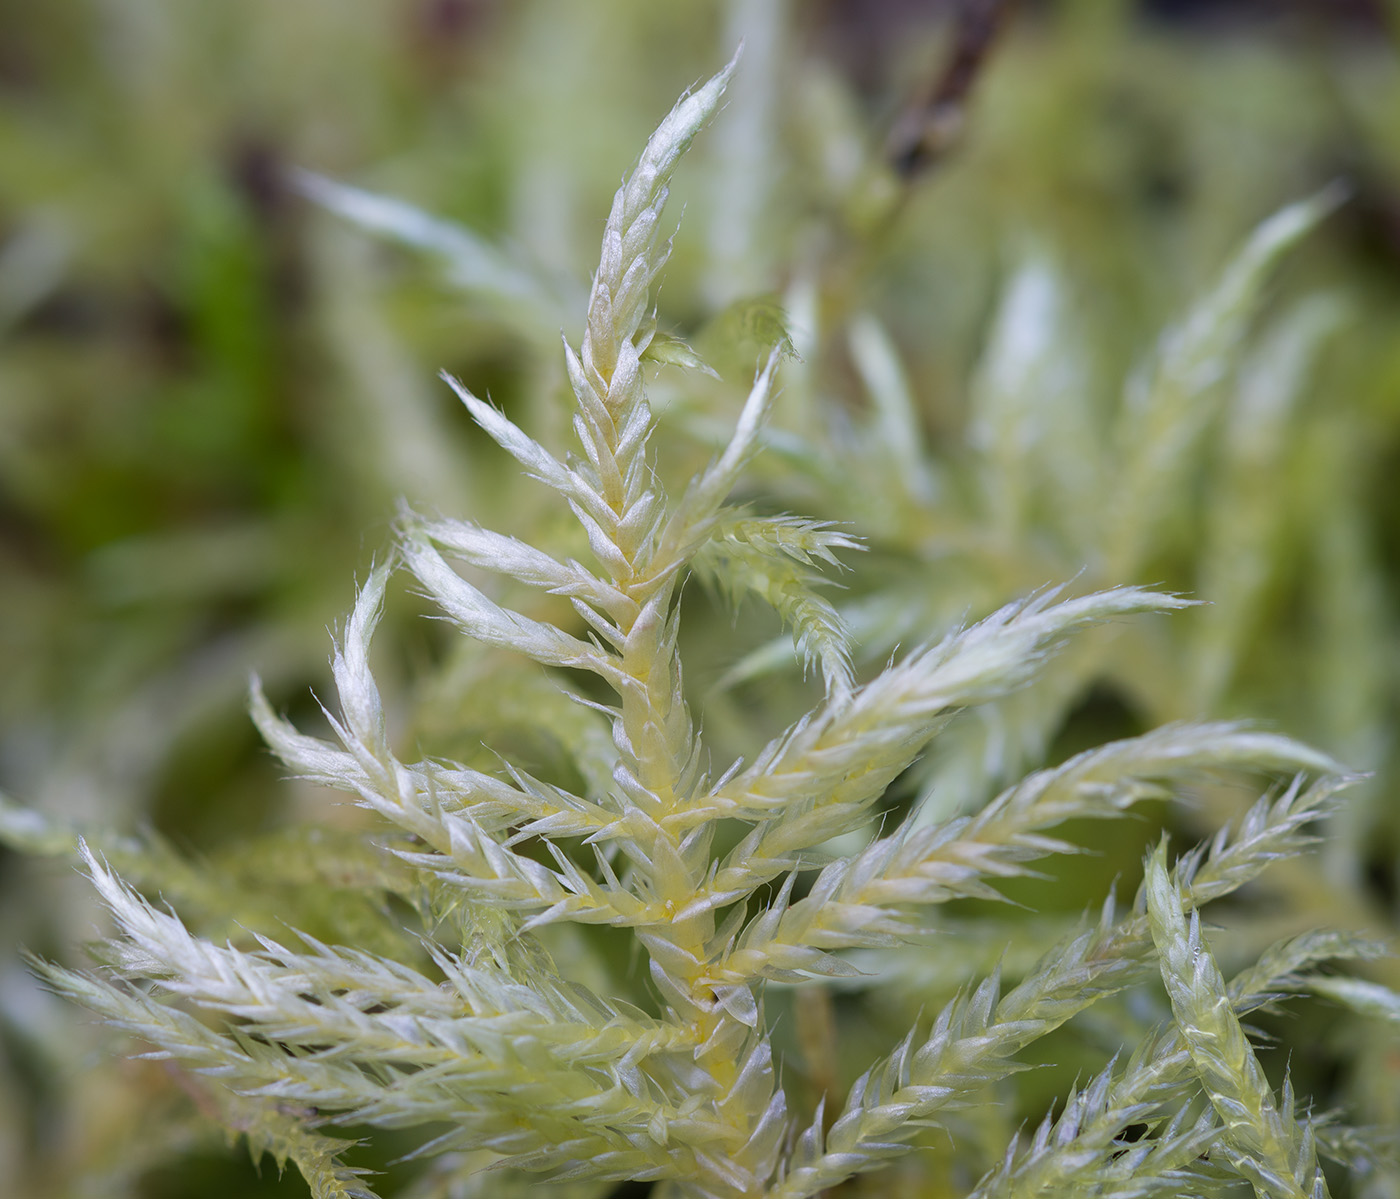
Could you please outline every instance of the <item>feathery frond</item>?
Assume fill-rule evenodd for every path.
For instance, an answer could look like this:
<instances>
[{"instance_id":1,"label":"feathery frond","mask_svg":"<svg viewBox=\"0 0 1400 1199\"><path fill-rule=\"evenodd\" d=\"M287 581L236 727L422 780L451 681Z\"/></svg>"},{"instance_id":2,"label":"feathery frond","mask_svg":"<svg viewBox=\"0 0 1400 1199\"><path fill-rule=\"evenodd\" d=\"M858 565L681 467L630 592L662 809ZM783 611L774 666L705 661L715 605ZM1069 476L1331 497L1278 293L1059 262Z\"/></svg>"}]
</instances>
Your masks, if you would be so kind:
<instances>
[{"instance_id":1,"label":"feathery frond","mask_svg":"<svg viewBox=\"0 0 1400 1199\"><path fill-rule=\"evenodd\" d=\"M87 872L118 925L101 974L39 967L51 984L218 1088L226 1122L280 1162L294 1161L318 1196L370 1196L346 1144L318 1131L336 1123L425 1130L424 1152L447 1155L419 1190L446 1194L468 1168L544 1172L559 1180L653 1180L690 1199L801 1199L888 1164L1022 1069L1026 1048L1161 973L1177 1021L1106 1067L985 1178L976 1196L1092 1193L1130 1199L1188 1188L1212 1195L1230 1180L1210 1152L1269 1195L1322 1195L1311 1125L1269 1091L1237 1017L1304 987L1392 1019L1394 994L1364 982L1303 977L1320 958L1361 952L1359 942L1317 935L1276 947L1227 989L1185 908L1223 897L1310 843L1307 830L1344 781L1332 759L1287 738L1228 723L1171 724L1032 772L950 818L892 804L892 784L927 755L962 710L1003 702L1027 686L1068 641L1106 622L1173 613L1189 601L1155 589L1120 585L1080 596L1043 588L949 634L921 626L913 649L858 677L853 629L820 589L839 552L864 544L842 524L756 512L732 501L764 443L784 358L782 340L757 366L725 447L682 487L664 476L642 364L657 339L651 290L671 251L661 221L675 164L718 107L734 61L663 119L612 201L579 345L563 345L576 447L560 452L449 377L468 413L576 525L554 549L468 521L401 512L395 553L370 571L334 648L330 740L299 732L252 684L252 719L289 772L353 796L377 831L357 843L388 863L365 887L412 910L385 947L310 931L240 930L222 945L134 890L169 878L123 842L81 850ZM973 981L860 1075L831 1121L783 1084L768 987L847 979L936 935L939 904L991 898L1038 859L1076 851L1067 821L1117 819L1143 802L1244 778L1291 784L1168 872L1159 851L1138 908L1069 929L1004 985L1000 969ZM406 754L370 660L389 585L400 567L464 640L530 675L539 728L575 702L591 723L568 736L582 782L504 751L488 765ZM680 592L691 575L772 607L823 674L824 697L752 756L717 769L682 677ZM1127 419L1144 439L1127 457L1128 511L1144 514L1200 425L1201 400L1240 337L1267 265L1331 203L1320 198L1267 224L1203 306L1167 342ZM873 316L851 326L850 354L875 408L861 435L907 495L931 504L939 491L893 342ZM537 279L488 245L404 207L313 178L302 186L356 220L446 255L474 289L539 313L550 303ZM1049 281L1025 275L979 403L983 450L1007 469L1020 460L1018 383L1037 374L1032 318L1055 307ZM75 839L2 808L9 838L60 851ZM613 962L619 945L639 963L647 983L626 1000ZM1134 562L1136 527L1109 540L1118 561ZM652 359L699 363L673 346ZM1140 1144L1123 1137L1128 1124L1148 1127Z\"/></svg>"}]
</instances>

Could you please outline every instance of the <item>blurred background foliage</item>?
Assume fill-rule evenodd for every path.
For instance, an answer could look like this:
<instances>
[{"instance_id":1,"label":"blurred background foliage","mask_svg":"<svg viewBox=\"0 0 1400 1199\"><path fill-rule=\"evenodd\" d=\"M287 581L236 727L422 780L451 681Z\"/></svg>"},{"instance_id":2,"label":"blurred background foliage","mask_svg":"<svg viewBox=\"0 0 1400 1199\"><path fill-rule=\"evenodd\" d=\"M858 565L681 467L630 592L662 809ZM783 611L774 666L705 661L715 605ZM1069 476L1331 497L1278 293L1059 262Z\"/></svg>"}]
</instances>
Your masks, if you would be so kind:
<instances>
[{"instance_id":1,"label":"blurred background foliage","mask_svg":"<svg viewBox=\"0 0 1400 1199\"><path fill-rule=\"evenodd\" d=\"M472 428L434 372L445 367L547 440L567 431L558 332L576 333L601 224L620 174L677 91L747 44L726 110L677 174L685 224L659 296L659 327L687 339L723 380L660 368L653 387L667 471L703 462L737 409L760 346L784 319L794 347L767 454L749 484L755 505L845 522L869 547L833 597L859 632L870 662L1046 584L1159 583L1213 603L1186 616L1088 638L1026 695L954 730L945 753L891 798L942 813L973 804L1022 767L1169 720L1211 715L1258 717L1368 772L1316 862L1288 873L1231 928L1245 953L1287 928L1334 922L1396 937L1400 924L1400 835L1394 738L1400 675L1400 5L1372 2L860 0L590 0L256 0L185 5L174 0L0 0L0 787L21 802L0 807L0 919L6 943L70 960L102 918L65 855L76 828L168 858L160 882L213 929L273 927L320 887L342 930L357 899L354 865L292 898L262 889L259 862L309 860L307 823L331 840L362 822L331 798L280 778L245 717L246 676L256 669L275 704L314 724L329 638L406 500L547 540L542 500ZM100 1031L44 993L13 954L0 961L0 1188L26 1197L304 1194L199 1121L200 1094L160 1064L113 1060ZM541 694L488 652L450 654L411 596L398 595L382 638L396 647L380 673L408 740L463 759L493 761L484 744L552 770L589 771L589 720L559 712L556 745L536 732ZM751 751L811 700L774 621L691 586L687 662L717 755ZM1175 383L1164 426L1135 423L1182 322L1261 219L1341 179L1349 198L1282 261L1211 377ZM1377 1024L1308 1038L1331 1019L1317 1004L1274 1032L1316 1094L1400 1128L1400 1041ZM1043 944L1040 921L1096 903L1115 877L1130 891L1156 829L1147 823L1016 896L1048 916L967 910ZM412 204L466 229L406 250L307 202L301 168ZM846 996L792 1023L814 1087L837 1074L831 1019L854 1062L881 1017ZM881 998L905 1022L945 986L933 953ZM1162 819L1194 837L1233 814L1226 799L1211 797ZM1083 1064L1071 1050L1041 1090L1051 1095ZM1033 1087L1000 1121L1039 1117ZM1394 1178L1359 1183L1357 1193L1400 1194ZM476 1193L463 1179L417 1194Z\"/></svg>"}]
</instances>

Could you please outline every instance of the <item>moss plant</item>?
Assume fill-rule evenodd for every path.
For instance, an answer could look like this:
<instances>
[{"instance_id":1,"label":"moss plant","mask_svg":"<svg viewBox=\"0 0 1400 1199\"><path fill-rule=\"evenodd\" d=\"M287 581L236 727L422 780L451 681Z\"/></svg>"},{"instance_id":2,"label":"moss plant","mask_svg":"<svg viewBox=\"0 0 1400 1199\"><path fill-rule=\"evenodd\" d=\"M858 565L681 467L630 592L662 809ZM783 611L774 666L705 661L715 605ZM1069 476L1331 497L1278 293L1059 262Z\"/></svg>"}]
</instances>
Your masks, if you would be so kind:
<instances>
[{"instance_id":1,"label":"moss plant","mask_svg":"<svg viewBox=\"0 0 1400 1199\"><path fill-rule=\"evenodd\" d=\"M1320 962L1375 952L1356 937L1318 932L1278 944L1227 982L1195 914L1309 845L1308 826L1336 802L1346 780L1331 759L1287 738L1228 723L1171 724L1020 777L975 811L940 818L891 806L891 784L927 755L955 714L1020 690L1067 640L1106 620L1165 620L1188 602L1164 592L1116 585L1083 596L1043 589L861 674L842 615L815 588L839 554L858 572L857 542L843 529L730 502L756 453L784 367L781 349L765 355L726 446L692 479L671 479L653 453L643 359L695 367L687 347L656 341L650 289L670 250L661 219L673 167L718 105L733 63L663 119L612 203L580 344L564 346L576 442L567 454L539 442L457 380L447 379L479 426L576 522L576 533L532 543L465 521L403 512L394 553L369 574L334 652L333 741L310 736L276 714L254 686L253 718L290 772L352 795L376 823L298 842L282 881L256 877L243 888L283 887L287 926L314 911L316 928L206 938L132 886L191 895L201 884L140 845L84 846L86 867L118 923L98 973L40 966L49 981L187 1072L200 1101L255 1149L296 1164L316 1196L505 1194L533 1172L576 1194L604 1194L613 1180L654 1182L665 1197L813 1196L865 1175L913 1195L1222 1194L1247 1183L1262 1197L1326 1195L1320 1152L1352 1166L1383 1150L1365 1128L1312 1111L1267 1077L1239 1019L1305 986ZM801 996L879 987L851 954L927 955L936 904L998 897L997 884L1074 847L1054 830L1068 820L1118 818L1143 802L1248 786L1261 793L1243 818L1171 866L1159 849L1135 904L1104 907L1002 983L1002 972L953 971L957 994L912 1027L896 1030L853 1079L784 1039L774 1007L801 1009ZM511 660L503 693L537 693L536 722L565 745L571 769L551 773L505 755L482 765L400 755L368 660L387 589L404 572L466 640ZM693 574L771 605L820 669L818 702L749 761L714 761L681 676L682 589ZM1112 1054L1029 1135L981 1136L1032 1048L1076 1018L1099 1016L1098 1029L1134 1027L1132 1052ZM346 1159L352 1143L324 1129L413 1130L430 1164L395 1168L383 1185ZM1331 999L1393 1013L1396 996L1372 983L1319 980ZM1235 336L1229 307L1193 334L1208 349ZM1279 240L1307 217L1295 213L1265 236ZM333 887L356 900L317 905Z\"/></svg>"}]
</instances>

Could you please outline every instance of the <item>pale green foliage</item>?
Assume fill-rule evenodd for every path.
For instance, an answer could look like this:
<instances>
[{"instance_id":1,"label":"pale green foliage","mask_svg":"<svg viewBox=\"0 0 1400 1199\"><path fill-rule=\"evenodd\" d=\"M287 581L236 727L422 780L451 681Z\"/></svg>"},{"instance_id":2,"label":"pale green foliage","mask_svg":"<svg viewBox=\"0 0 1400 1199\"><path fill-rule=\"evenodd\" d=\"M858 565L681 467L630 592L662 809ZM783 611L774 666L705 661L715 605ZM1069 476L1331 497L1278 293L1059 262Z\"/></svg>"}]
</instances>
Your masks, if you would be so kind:
<instances>
[{"instance_id":1,"label":"pale green foliage","mask_svg":"<svg viewBox=\"0 0 1400 1199\"><path fill-rule=\"evenodd\" d=\"M764 440L782 349L761 363L728 444L684 487L670 491L648 449L654 426L641 367L655 336L650 289L670 250L660 222L672 168L716 107L734 64L675 106L614 198L579 348L564 346L578 452L561 457L457 381L448 380L481 428L576 518L583 561L469 522L403 513L395 555L370 572L334 652L334 741L307 735L276 714L255 685L252 712L265 738L292 773L352 794L390 830L378 891L401 897L423 925L384 953L337 932L216 944L121 881L140 852L83 853L120 934L105 947L113 978L45 967L54 984L175 1061L210 1076L230 1127L302 1171L318 1196L370 1194L318 1127L330 1121L424 1130L444 1166L420 1180L420 1193L443 1194L478 1166L551 1173L559 1179L656 1179L669 1195L802 1199L909 1154L927 1127L950 1127L1026 1064L1017 1055L1078 1016L1162 975L1176 1020L1068 1098L1064 1111L985 1178L978 1195L1212 1193L1243 1176L1268 1194L1322 1193L1310 1126L1270 1093L1234 1011L1265 1003L1318 957L1351 952L1350 942L1312 940L1279 949L1229 990L1182 910L1222 898L1308 844L1306 830L1341 785L1332 760L1289 739L1226 723L1168 725L1025 776L972 813L886 812L890 785L919 760L959 709L998 702L1025 686L1068 639L1106 621L1185 608L1173 594L1121 585L1078 596L1044 589L942 636L926 618L886 632L916 646L865 677L857 673L846 619L817 590L821 569L858 543L842 526L758 514L728 500ZM1247 775L1295 779L1168 874L1159 854L1148 877L1145 912L1114 909L1066 935L1004 989L999 970L969 984L838 1096L809 1105L780 1078L780 1046L764 1004L779 986L817 988L825 978L860 975L850 951L909 952L932 928L931 908L954 899L997 897L995 884L1074 844L1051 831L1069 819L1117 817L1141 803ZM611 728L611 753L584 733L565 737L585 786L578 792L502 760L492 769L400 756L369 656L390 580L400 567L466 637L546 677L551 696L573 695ZM822 671L821 700L752 758L715 769L681 678L681 588L692 573L771 606ZM1123 420L1145 438L1118 467L1130 496L1105 529L1106 560L1122 568L1198 424L1197 402L1239 337L1263 268L1319 214L1317 202L1277 217L1163 350ZM855 324L852 351L876 402L866 432L906 503L930 504L934 489L892 347L873 319ZM473 240L332 184L308 183L322 198L368 222L447 252L488 291L517 298L533 287ZM585 934L620 937L644 963L650 984L622 998ZM1016 450L989 407L985 437L1009 461ZM512 581L528 599L511 608L484 573ZM1130 1122L1151 1130L1130 1148L1120 1138ZM672 346L661 359L697 367Z\"/></svg>"},{"instance_id":2,"label":"pale green foliage","mask_svg":"<svg viewBox=\"0 0 1400 1199\"><path fill-rule=\"evenodd\" d=\"M821 580L816 565L839 566L834 550L860 548L848 536L820 524L789 517L755 517L739 511L729 513L691 561L691 569L701 577L723 588L734 603L750 592L776 610L793 629L799 649L807 660L818 659L828 689L849 690L852 683L850 640L844 620L830 602L813 590Z\"/></svg>"},{"instance_id":3,"label":"pale green foliage","mask_svg":"<svg viewBox=\"0 0 1400 1199\"><path fill-rule=\"evenodd\" d=\"M562 305L548 283L526 270L518 262L463 227L429 215L405 203L369 193L305 171L296 177L300 188L312 200L371 231L414 247L432 252L443 260L450 281L479 293L528 328L545 337L552 337L555 329L547 325L550 317L563 314Z\"/></svg>"},{"instance_id":4,"label":"pale green foliage","mask_svg":"<svg viewBox=\"0 0 1400 1199\"><path fill-rule=\"evenodd\" d=\"M247 1100L225 1092L219 1097L224 1105L220 1115L230 1130L244 1135L255 1160L270 1154L281 1171L289 1161L294 1163L306 1181L314 1199L375 1199L375 1195L363 1181L364 1170L346 1166L337 1159L354 1142L320 1135L306 1130L294 1115L285 1113L265 1103Z\"/></svg>"},{"instance_id":5,"label":"pale green foliage","mask_svg":"<svg viewBox=\"0 0 1400 1199\"><path fill-rule=\"evenodd\" d=\"M784 441L784 459L821 484L823 510L837 511L874 544L906 557L914 568L904 580L851 602L842 614L869 662L930 628L994 604L1009 586L1026 590L1050 575L1077 577L1084 589L1114 585L1139 576L1182 536L1180 525L1208 431L1224 423L1225 453L1206 520L1199 584L1212 603L1192 618L1203 630L1176 662L1151 660L1149 669L1125 669L1133 650L1110 662L1102 636L1061 660L1034 692L1008 705L1007 736L998 753L988 753L989 725L969 725L925 789L931 794L941 778L991 791L999 780L981 764L1034 761L1087 682L1105 674L1164 721L1212 711L1228 681L1268 577L1270 539L1279 515L1267 481L1282 469L1280 442L1310 365L1339 318L1336 302L1317 298L1291 315L1242 370L1239 349L1265 298L1265 287L1281 257L1338 204L1342 196L1334 188L1276 213L1251 235L1211 288L1198 298L1125 382L1117 403L1105 411L1090 386L1090 351L1076 323L1064 273L1041 251L1030 252L1007 284L970 390L966 437L972 451L967 462L941 463L923 448L899 354L873 314L856 314L848 331L852 354L872 406L856 437ZM1225 413L1221 383L1242 372L1237 401ZM971 497L961 501L948 475L968 471ZM771 653L755 658L754 669L779 660Z\"/></svg>"},{"instance_id":6,"label":"pale green foliage","mask_svg":"<svg viewBox=\"0 0 1400 1199\"><path fill-rule=\"evenodd\" d=\"M1327 1195L1327 1185L1317 1164L1312 1136L1294 1120L1291 1090L1286 1086L1282 1103L1275 1100L1260 1065L1231 1006L1222 976L1201 934L1199 914L1192 912L1189 923L1182 910L1179 895L1166 869L1164 844L1151 859L1145 886L1151 928L1175 1018L1197 1074L1223 1127L1221 1143L1234 1167L1251 1182L1263 1199L1319 1197Z\"/></svg>"}]
</instances>

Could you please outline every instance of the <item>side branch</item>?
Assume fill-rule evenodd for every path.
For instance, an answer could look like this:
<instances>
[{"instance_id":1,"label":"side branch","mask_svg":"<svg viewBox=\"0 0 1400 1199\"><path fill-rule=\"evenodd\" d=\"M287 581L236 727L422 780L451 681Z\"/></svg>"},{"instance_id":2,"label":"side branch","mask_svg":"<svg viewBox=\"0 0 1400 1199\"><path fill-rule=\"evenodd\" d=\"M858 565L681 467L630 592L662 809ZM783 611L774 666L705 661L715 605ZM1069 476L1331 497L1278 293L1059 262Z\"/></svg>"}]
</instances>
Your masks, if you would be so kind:
<instances>
[{"instance_id":1,"label":"side branch","mask_svg":"<svg viewBox=\"0 0 1400 1199\"><path fill-rule=\"evenodd\" d=\"M762 978L792 980L808 974L852 974L851 966L829 952L836 949L891 946L921 935L917 909L963 897L1000 898L986 880L1025 874L1027 861L1053 853L1073 852L1073 846L1042 831L1070 819L1116 817L1144 799L1164 798L1184 777L1233 769L1278 773L1315 769L1326 761L1312 750L1282 737L1249 731L1229 724L1168 727L1081 754L1058 767L1036 773L1001 794L978 814L935 827L916 827L911 817L894 835L873 841L864 851L824 867L805 898L788 906L788 886L717 961L706 977L717 984Z\"/></svg>"}]
</instances>

